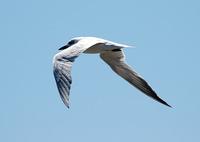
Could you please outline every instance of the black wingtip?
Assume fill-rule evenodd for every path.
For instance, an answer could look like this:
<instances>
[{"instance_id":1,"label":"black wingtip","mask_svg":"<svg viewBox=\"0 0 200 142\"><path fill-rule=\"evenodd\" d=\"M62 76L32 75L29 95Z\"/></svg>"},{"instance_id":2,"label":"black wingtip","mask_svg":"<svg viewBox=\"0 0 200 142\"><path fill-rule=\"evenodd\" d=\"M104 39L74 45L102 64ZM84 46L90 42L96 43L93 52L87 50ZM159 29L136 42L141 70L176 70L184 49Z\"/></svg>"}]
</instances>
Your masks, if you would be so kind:
<instances>
[{"instance_id":1,"label":"black wingtip","mask_svg":"<svg viewBox=\"0 0 200 142\"><path fill-rule=\"evenodd\" d=\"M67 108L68 109L70 109L70 107L69 103L64 100L63 102L64 104Z\"/></svg>"},{"instance_id":2,"label":"black wingtip","mask_svg":"<svg viewBox=\"0 0 200 142\"><path fill-rule=\"evenodd\" d=\"M173 108L173 107L165 102L164 105L169 106L167 107Z\"/></svg>"},{"instance_id":3,"label":"black wingtip","mask_svg":"<svg viewBox=\"0 0 200 142\"><path fill-rule=\"evenodd\" d=\"M156 100L164 105L169 107L171 108L173 107L166 102L157 96Z\"/></svg>"},{"instance_id":4,"label":"black wingtip","mask_svg":"<svg viewBox=\"0 0 200 142\"><path fill-rule=\"evenodd\" d=\"M70 109L70 107L68 103L66 103L68 104L64 103L67 108Z\"/></svg>"},{"instance_id":5,"label":"black wingtip","mask_svg":"<svg viewBox=\"0 0 200 142\"><path fill-rule=\"evenodd\" d=\"M70 107L69 105L65 105L67 110L71 108Z\"/></svg>"}]
</instances>

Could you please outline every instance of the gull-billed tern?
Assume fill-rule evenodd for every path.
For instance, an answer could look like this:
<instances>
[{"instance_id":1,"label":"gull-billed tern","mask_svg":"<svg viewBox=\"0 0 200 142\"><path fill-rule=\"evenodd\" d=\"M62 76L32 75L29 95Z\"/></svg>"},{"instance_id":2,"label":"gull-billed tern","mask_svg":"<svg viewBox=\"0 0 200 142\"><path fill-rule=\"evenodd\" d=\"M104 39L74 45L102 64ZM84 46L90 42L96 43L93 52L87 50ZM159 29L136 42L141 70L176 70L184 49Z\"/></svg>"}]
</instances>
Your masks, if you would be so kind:
<instances>
[{"instance_id":1,"label":"gull-billed tern","mask_svg":"<svg viewBox=\"0 0 200 142\"><path fill-rule=\"evenodd\" d=\"M72 83L71 72L72 65L76 58L82 53L99 53L101 58L102 59L110 66L113 71L126 80L132 85L134 86L148 96L161 103L167 106L172 107L159 97L158 97L156 93L145 80L128 65L125 60L125 56L122 49L130 47L126 45L113 42L99 38L93 37L77 37L72 39L68 42L68 44L60 48L61 52L58 53L54 56L53 61L53 71L55 78L58 90L64 104L69 108L69 96L71 84Z\"/></svg>"}]
</instances>

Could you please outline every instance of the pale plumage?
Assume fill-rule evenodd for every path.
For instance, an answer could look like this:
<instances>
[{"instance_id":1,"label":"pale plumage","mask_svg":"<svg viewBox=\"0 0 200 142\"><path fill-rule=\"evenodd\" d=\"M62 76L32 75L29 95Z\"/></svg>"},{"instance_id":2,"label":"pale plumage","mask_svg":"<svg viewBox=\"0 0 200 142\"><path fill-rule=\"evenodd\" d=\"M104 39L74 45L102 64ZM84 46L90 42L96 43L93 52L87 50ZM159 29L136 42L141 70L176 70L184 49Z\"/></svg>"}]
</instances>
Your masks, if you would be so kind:
<instances>
[{"instance_id":1,"label":"pale plumage","mask_svg":"<svg viewBox=\"0 0 200 142\"><path fill-rule=\"evenodd\" d=\"M69 97L70 89L72 81L71 76L71 71L72 65L76 58L82 53L100 53L100 56L112 69L115 72L130 83L132 85L139 89L141 91L148 96L161 103L167 106L171 107L171 106L167 104L167 103L157 96L154 90L149 86L147 82L127 65L125 61L125 57L122 48L131 47L126 45L116 43L106 40L98 38L92 37L78 37L71 40L70 41L67 45L60 48L61 52L57 53L54 57L53 62L53 69L56 82L59 93L65 105L69 108Z\"/></svg>"}]
</instances>

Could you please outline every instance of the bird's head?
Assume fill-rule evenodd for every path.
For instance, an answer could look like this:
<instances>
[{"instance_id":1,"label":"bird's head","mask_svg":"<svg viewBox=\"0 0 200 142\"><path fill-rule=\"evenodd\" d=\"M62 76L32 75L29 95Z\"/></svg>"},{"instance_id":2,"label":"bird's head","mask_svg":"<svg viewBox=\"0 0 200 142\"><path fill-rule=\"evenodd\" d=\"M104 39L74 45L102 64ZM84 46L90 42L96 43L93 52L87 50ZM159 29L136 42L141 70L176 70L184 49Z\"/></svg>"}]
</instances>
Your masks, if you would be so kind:
<instances>
[{"instance_id":1,"label":"bird's head","mask_svg":"<svg viewBox=\"0 0 200 142\"><path fill-rule=\"evenodd\" d=\"M63 50L68 48L80 42L82 43L80 44L86 44L91 43L92 45L94 41L94 43L99 42L101 41L101 42L105 40L99 38L93 37L76 37L72 39L66 44L66 45L60 48L59 49L59 50Z\"/></svg>"},{"instance_id":2,"label":"bird's head","mask_svg":"<svg viewBox=\"0 0 200 142\"><path fill-rule=\"evenodd\" d=\"M81 39L75 38L73 39L72 39L64 46L60 48L59 49L59 50L63 50L70 47L71 46L79 42Z\"/></svg>"}]
</instances>

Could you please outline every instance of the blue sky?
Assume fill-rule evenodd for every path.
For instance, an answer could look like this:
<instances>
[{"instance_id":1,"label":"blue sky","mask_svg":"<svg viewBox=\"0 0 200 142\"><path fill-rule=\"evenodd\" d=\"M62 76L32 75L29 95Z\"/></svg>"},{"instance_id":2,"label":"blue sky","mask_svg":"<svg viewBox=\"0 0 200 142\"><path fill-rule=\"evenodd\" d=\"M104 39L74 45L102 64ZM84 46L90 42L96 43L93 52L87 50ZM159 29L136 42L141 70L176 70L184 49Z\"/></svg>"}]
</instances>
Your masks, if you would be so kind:
<instances>
[{"instance_id":1,"label":"blue sky","mask_svg":"<svg viewBox=\"0 0 200 142\"><path fill-rule=\"evenodd\" d=\"M13 1L0 1L0 15L1 19L0 26L1 49L0 56L1 71L0 108L0 142L41 142L45 141L52 142L59 141L82 142L131 142L135 141L164 142L177 142L200 141L200 113L199 90L200 78L199 74L200 48L199 36L200 38L199 0L170 0L166 1L152 0L125 0L121 1L107 0L97 1L93 0L77 1L73 0L41 1L37 0L27 1L23 0ZM171 109L160 104L147 97L115 74L111 70L97 55L90 55L82 54L75 62L72 73L73 81L71 92L71 107L68 111L61 101L54 80L52 70L52 57L58 52L58 48L66 44L69 39L76 36L95 36L130 45L135 45L136 49L129 49L125 50L128 63L148 81L158 94L162 98L175 108Z\"/></svg>"}]
</instances>

